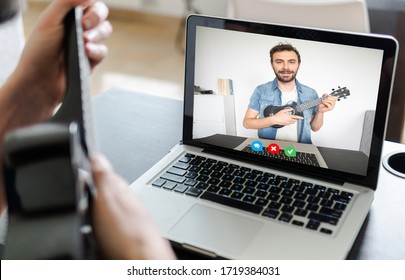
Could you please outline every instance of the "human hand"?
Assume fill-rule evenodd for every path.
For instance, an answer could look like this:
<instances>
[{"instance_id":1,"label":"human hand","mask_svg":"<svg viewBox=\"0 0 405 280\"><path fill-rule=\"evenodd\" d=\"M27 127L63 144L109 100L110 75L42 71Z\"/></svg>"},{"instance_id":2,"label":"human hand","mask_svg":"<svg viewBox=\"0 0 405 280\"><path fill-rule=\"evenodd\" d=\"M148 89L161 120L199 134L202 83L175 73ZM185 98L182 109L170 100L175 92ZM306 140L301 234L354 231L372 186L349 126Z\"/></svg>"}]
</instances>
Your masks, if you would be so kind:
<instances>
[{"instance_id":1,"label":"human hand","mask_svg":"<svg viewBox=\"0 0 405 280\"><path fill-rule=\"evenodd\" d=\"M168 242L161 237L146 210L140 201L132 191L128 188L128 184L114 172L108 161L102 156L97 155L91 159L91 163L93 175L97 190L97 194L93 201L92 208L93 226L96 238L103 252L107 258L118 259L174 259L175 256Z\"/></svg>"},{"instance_id":2,"label":"human hand","mask_svg":"<svg viewBox=\"0 0 405 280\"><path fill-rule=\"evenodd\" d=\"M273 125L281 125L283 126L293 124L297 122L299 120L303 119L303 117L296 115L294 115L292 114L293 110L292 108L286 108L282 110L281 110L272 116L271 115Z\"/></svg>"},{"instance_id":3,"label":"human hand","mask_svg":"<svg viewBox=\"0 0 405 280\"><path fill-rule=\"evenodd\" d=\"M333 110L334 107L337 99L337 97L333 96L329 96L326 94L324 94L323 97L326 97L318 107L318 112L322 113Z\"/></svg>"},{"instance_id":4,"label":"human hand","mask_svg":"<svg viewBox=\"0 0 405 280\"><path fill-rule=\"evenodd\" d=\"M100 42L109 37L112 31L111 24L107 21L108 9L105 4L92 0L53 0L42 14L34 27L31 35L27 41L19 63L16 70L13 75L13 78L19 86L19 90L32 94L36 101L50 108L51 112L61 101L65 92L66 85L65 76L65 68L63 43L64 29L63 25L65 16L73 7L82 6L84 9L83 22L85 49L90 61L92 67L98 64L107 54L107 47Z\"/></svg>"}]
</instances>

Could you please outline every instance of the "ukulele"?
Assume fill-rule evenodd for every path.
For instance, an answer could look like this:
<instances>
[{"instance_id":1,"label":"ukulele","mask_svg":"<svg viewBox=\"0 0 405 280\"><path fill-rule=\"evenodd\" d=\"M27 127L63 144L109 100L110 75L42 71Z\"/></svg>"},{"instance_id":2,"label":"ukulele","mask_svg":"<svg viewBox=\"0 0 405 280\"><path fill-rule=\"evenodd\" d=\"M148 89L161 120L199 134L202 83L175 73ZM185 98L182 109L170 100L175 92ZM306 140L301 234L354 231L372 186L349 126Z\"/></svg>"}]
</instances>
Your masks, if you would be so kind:
<instances>
[{"instance_id":1,"label":"ukulele","mask_svg":"<svg viewBox=\"0 0 405 280\"><path fill-rule=\"evenodd\" d=\"M330 96L334 96L338 98L337 100L340 101L342 98L345 99L350 95L350 91L346 87L340 88L340 86L337 90L333 90L329 95L320 97L321 98L316 99L300 104L296 103L295 101L291 101L284 105L276 106L278 105L270 105L265 108L263 113L264 117L272 116L276 114L280 111L286 109L293 109L287 114L295 115L303 117L303 111L314 107L322 103L323 100ZM285 125L280 125L276 124L271 127L276 128L280 128Z\"/></svg>"}]
</instances>

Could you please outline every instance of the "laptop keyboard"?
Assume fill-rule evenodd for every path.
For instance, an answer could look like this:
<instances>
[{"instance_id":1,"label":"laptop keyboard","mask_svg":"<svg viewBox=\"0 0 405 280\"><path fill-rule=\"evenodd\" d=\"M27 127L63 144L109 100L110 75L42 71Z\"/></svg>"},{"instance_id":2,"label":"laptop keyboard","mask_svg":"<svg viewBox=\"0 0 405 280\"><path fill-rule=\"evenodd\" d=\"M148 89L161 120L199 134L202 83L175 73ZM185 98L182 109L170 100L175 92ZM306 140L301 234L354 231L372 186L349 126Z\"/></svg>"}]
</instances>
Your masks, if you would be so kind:
<instances>
[{"instance_id":1,"label":"laptop keyboard","mask_svg":"<svg viewBox=\"0 0 405 280\"><path fill-rule=\"evenodd\" d=\"M274 220L310 230L332 235L353 195L353 193L342 191L332 188L249 168L188 153L179 160L157 179L151 185L202 199L211 201L253 213Z\"/></svg>"},{"instance_id":2,"label":"laptop keyboard","mask_svg":"<svg viewBox=\"0 0 405 280\"><path fill-rule=\"evenodd\" d=\"M280 150L279 154L272 154L266 149L262 149L264 150L260 152L252 150L251 145L247 145L242 151L253 154L256 154L277 159L281 159L281 160L299 163L315 166L320 166L315 154L311 153L300 152L296 151L296 156L292 157L290 156L286 156L283 149L280 149Z\"/></svg>"}]
</instances>

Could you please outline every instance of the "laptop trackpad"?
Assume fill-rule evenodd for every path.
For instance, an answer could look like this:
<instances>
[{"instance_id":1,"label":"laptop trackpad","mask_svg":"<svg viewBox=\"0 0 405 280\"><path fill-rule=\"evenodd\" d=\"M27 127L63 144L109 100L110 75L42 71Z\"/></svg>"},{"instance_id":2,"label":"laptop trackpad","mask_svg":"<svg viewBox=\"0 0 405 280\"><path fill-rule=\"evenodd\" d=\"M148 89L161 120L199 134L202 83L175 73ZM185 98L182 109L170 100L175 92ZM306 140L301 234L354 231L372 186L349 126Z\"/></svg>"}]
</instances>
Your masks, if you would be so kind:
<instances>
[{"instance_id":1,"label":"laptop trackpad","mask_svg":"<svg viewBox=\"0 0 405 280\"><path fill-rule=\"evenodd\" d=\"M242 254L253 239L262 226L261 222L257 221L216 209L210 208L202 205L196 204L185 214L169 232L169 234L175 236L177 240L181 240L187 244L199 247L217 254L223 254L233 256L237 256Z\"/></svg>"}]
</instances>

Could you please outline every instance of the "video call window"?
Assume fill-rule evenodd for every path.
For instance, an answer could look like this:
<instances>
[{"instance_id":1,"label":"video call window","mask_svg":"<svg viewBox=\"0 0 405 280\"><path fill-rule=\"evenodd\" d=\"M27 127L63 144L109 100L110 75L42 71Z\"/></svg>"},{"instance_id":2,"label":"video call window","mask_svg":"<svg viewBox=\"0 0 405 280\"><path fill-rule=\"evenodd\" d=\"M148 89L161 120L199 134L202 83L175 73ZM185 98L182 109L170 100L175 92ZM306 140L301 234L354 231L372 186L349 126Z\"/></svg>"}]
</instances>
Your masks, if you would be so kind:
<instances>
[{"instance_id":1,"label":"video call window","mask_svg":"<svg viewBox=\"0 0 405 280\"><path fill-rule=\"evenodd\" d=\"M194 125L193 138L205 137L217 133L254 138L260 138L257 129L249 129L243 126L243 121L253 93L258 86L272 82L276 77L270 61L269 50L281 43L288 43L297 49L301 57L301 61L296 72L296 78L301 85L313 89L316 93L315 99L339 90L339 88L347 89L350 95L337 101L332 111L324 113L323 125L319 131L311 131L311 141L313 145L359 151L366 111L375 111L383 52L378 50L279 37L203 27L198 27L196 41L195 84L200 89L213 93L203 94L197 92L194 99L195 108L194 113ZM313 112L314 107L307 110Z\"/></svg>"}]
</instances>

